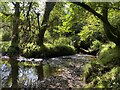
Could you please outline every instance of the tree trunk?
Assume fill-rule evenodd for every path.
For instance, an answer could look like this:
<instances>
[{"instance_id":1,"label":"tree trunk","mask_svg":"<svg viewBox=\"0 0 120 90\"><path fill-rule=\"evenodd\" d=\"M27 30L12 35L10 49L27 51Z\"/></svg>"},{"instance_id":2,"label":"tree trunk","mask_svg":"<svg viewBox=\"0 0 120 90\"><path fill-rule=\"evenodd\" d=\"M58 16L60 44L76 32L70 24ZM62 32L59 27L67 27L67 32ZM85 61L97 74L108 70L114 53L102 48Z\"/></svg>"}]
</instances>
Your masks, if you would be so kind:
<instances>
[{"instance_id":1,"label":"tree trunk","mask_svg":"<svg viewBox=\"0 0 120 90\"><path fill-rule=\"evenodd\" d=\"M110 41L114 42L117 46L120 46L120 38L119 33L115 32L118 31L117 28L114 27L109 23L108 18L108 5L106 4L104 4L104 6L102 10L104 19L103 22L104 30L106 34L106 35Z\"/></svg>"},{"instance_id":2,"label":"tree trunk","mask_svg":"<svg viewBox=\"0 0 120 90\"><path fill-rule=\"evenodd\" d=\"M20 13L19 8L20 10L20 6L19 2L15 2L17 3L13 6L15 6L15 11L13 19L13 27L12 36L11 45L9 49L9 51L12 52L13 48L16 52L17 50L17 52L11 54L11 52L10 55L18 54L19 52L19 46L18 48L19 40L19 21Z\"/></svg>"},{"instance_id":3,"label":"tree trunk","mask_svg":"<svg viewBox=\"0 0 120 90\"><path fill-rule=\"evenodd\" d=\"M31 31L31 25L30 21L31 23L29 14L32 7L32 2L28 2L29 6L28 10L26 15L28 23L27 27L29 27L29 31Z\"/></svg>"},{"instance_id":4,"label":"tree trunk","mask_svg":"<svg viewBox=\"0 0 120 90\"><path fill-rule=\"evenodd\" d=\"M38 36L37 45L41 45L39 46L43 45L44 35L46 30L48 26L49 16L50 18L50 13L54 7L55 6L55 2L46 2L45 12L43 18L43 20L40 28L39 19L39 15L38 18L38 23L39 31Z\"/></svg>"}]
</instances>

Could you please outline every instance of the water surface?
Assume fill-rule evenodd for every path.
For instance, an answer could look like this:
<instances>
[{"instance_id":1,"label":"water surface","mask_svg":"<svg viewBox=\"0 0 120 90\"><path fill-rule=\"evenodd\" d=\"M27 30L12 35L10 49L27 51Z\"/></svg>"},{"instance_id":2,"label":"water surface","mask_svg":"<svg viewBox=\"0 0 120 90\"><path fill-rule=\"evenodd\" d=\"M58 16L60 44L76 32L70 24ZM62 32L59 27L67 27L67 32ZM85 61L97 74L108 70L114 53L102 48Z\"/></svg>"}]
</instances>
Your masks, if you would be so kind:
<instances>
[{"instance_id":1,"label":"water surface","mask_svg":"<svg viewBox=\"0 0 120 90\"><path fill-rule=\"evenodd\" d=\"M88 55L80 55L78 54L70 56L65 56L53 58L48 59L44 60L42 59L38 59L30 58L32 59L27 59L23 57L15 58L17 59L11 58L6 57L1 59L3 60L0 61L1 71L1 76L2 88L12 88L10 87L16 88L21 87L19 88L26 87L27 87L34 84L35 82L44 80L45 79L50 77L51 76L62 76L62 78L71 77L73 77L69 75L74 75L74 74L80 76L80 73L83 71L79 68L83 67L84 64L88 62L87 58L85 57L91 57ZM64 73L61 72L65 71L64 72ZM66 77L64 76L67 75Z\"/></svg>"}]
</instances>

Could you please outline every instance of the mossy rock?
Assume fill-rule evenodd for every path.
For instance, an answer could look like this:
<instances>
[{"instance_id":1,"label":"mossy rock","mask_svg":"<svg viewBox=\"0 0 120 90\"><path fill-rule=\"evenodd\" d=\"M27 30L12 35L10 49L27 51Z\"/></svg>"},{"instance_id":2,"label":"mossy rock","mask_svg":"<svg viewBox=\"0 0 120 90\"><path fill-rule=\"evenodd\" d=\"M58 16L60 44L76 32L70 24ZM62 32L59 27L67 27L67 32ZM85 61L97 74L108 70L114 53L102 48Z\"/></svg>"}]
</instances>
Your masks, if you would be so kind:
<instances>
[{"instance_id":1,"label":"mossy rock","mask_svg":"<svg viewBox=\"0 0 120 90\"><path fill-rule=\"evenodd\" d=\"M98 58L101 63L105 65L109 64L116 65L120 65L120 47L116 46L115 47L111 48L113 47L106 47L102 49Z\"/></svg>"},{"instance_id":2,"label":"mossy rock","mask_svg":"<svg viewBox=\"0 0 120 90\"><path fill-rule=\"evenodd\" d=\"M100 76L105 73L110 71L110 67L106 66L104 66L97 61L93 61L89 62L89 63L85 65L84 70L83 76L84 80L85 83L89 83L95 79L93 78L97 78L97 76Z\"/></svg>"},{"instance_id":3,"label":"mossy rock","mask_svg":"<svg viewBox=\"0 0 120 90\"><path fill-rule=\"evenodd\" d=\"M107 44L109 45L104 45L104 46L100 52L99 57L98 55L98 60L89 62L85 67L84 69L84 73L83 76L85 77L83 77L86 84L85 88L111 88L113 90L120 90L119 86L120 88L120 56L119 58L120 52L120 47L118 46L113 45L115 44Z\"/></svg>"},{"instance_id":4,"label":"mossy rock","mask_svg":"<svg viewBox=\"0 0 120 90\"><path fill-rule=\"evenodd\" d=\"M57 46L54 45L46 44L42 46L39 46L31 44L30 46L25 48L23 51L23 56L29 58L45 58L56 57L66 55L72 55L76 53L74 47L66 45L55 45Z\"/></svg>"},{"instance_id":5,"label":"mossy rock","mask_svg":"<svg viewBox=\"0 0 120 90\"><path fill-rule=\"evenodd\" d=\"M107 72L99 76L97 74L95 78L94 76L94 79L90 82L87 84L86 84L85 88L111 88L113 90L120 90L120 67L116 67L112 68L109 72Z\"/></svg>"}]
</instances>

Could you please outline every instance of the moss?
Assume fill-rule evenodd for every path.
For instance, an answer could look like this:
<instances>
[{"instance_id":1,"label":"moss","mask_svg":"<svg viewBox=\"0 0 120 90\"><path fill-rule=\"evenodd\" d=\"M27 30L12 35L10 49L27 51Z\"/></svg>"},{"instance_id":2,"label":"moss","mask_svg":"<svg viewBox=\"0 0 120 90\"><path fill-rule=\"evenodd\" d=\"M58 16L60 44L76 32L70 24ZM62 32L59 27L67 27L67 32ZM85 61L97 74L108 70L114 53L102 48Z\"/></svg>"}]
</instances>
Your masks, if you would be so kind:
<instances>
[{"instance_id":1,"label":"moss","mask_svg":"<svg viewBox=\"0 0 120 90\"><path fill-rule=\"evenodd\" d=\"M89 63L85 65L83 79L84 77L85 83L86 83L85 88L110 88L114 90L116 90L120 89L119 86L120 88L120 71L119 73L120 69L120 66L116 65L109 65L111 64L106 65L101 64L101 62L97 61L93 61L89 62ZM114 63L110 63L112 64Z\"/></svg>"},{"instance_id":2,"label":"moss","mask_svg":"<svg viewBox=\"0 0 120 90\"><path fill-rule=\"evenodd\" d=\"M28 45L23 51L23 56L30 58L45 58L54 57L66 55L70 55L75 54L75 50L74 47L66 45L58 45L46 44L42 46L39 46L32 44Z\"/></svg>"},{"instance_id":3,"label":"moss","mask_svg":"<svg viewBox=\"0 0 120 90\"><path fill-rule=\"evenodd\" d=\"M102 75L99 80L95 87L99 88L99 87L103 86L101 87L108 88L115 88L113 89L117 88L115 89L118 90L118 87L120 90L119 85L120 87L120 82L118 81L118 77L120 80L120 74L119 76L120 72L120 67L115 67L111 69L110 72L108 72Z\"/></svg>"},{"instance_id":4,"label":"moss","mask_svg":"<svg viewBox=\"0 0 120 90\"><path fill-rule=\"evenodd\" d=\"M51 49L51 56L55 57L58 56L70 55L75 54L75 50L74 47L66 45L56 45L55 47Z\"/></svg>"},{"instance_id":5,"label":"moss","mask_svg":"<svg viewBox=\"0 0 120 90\"><path fill-rule=\"evenodd\" d=\"M88 70L90 71L88 72L92 72L91 75L90 77L89 75L90 81L86 84L85 88L114 88L115 90L119 90L118 89L120 86L120 67L116 67L112 68L108 71L104 73L101 73L101 75L97 73L100 73L100 71L98 72Z\"/></svg>"},{"instance_id":6,"label":"moss","mask_svg":"<svg viewBox=\"0 0 120 90\"><path fill-rule=\"evenodd\" d=\"M86 64L84 68L83 78L84 82L88 83L87 82L87 78L90 73L90 68L92 67L90 63L88 64Z\"/></svg>"},{"instance_id":7,"label":"moss","mask_svg":"<svg viewBox=\"0 0 120 90\"><path fill-rule=\"evenodd\" d=\"M110 44L106 45L105 44L100 52L99 57L98 55L98 60L89 62L85 67L84 72L84 79L86 83L85 89L86 88L110 88L114 90L119 90L120 88L119 89L120 85L120 59L119 55L120 51L120 47L116 46L113 43L112 45Z\"/></svg>"},{"instance_id":8,"label":"moss","mask_svg":"<svg viewBox=\"0 0 120 90\"><path fill-rule=\"evenodd\" d=\"M111 67L110 66L106 66L100 65L102 64L97 61L92 61L90 62L89 63L85 65L84 72L83 76L84 80L85 83L89 83L93 81L95 79L93 78L98 78L98 76L100 76L105 73L109 71L110 71Z\"/></svg>"},{"instance_id":9,"label":"moss","mask_svg":"<svg viewBox=\"0 0 120 90\"><path fill-rule=\"evenodd\" d=\"M120 65L120 56L119 58L120 52L120 47L116 46L110 47L112 46L105 46L100 52L100 54L98 58L101 63L105 65L110 64L116 65Z\"/></svg>"}]
</instances>

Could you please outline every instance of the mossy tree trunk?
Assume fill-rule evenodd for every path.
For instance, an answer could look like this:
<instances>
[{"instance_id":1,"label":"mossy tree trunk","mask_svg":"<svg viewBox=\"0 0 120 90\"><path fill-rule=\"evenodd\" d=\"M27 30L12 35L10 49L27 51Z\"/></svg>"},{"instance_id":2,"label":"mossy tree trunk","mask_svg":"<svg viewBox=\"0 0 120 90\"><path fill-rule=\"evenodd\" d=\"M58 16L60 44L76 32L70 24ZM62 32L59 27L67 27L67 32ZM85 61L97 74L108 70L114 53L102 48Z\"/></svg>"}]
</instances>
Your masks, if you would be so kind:
<instances>
[{"instance_id":1,"label":"mossy tree trunk","mask_svg":"<svg viewBox=\"0 0 120 90\"><path fill-rule=\"evenodd\" d=\"M38 21L38 26L39 30L37 42L37 46L38 45L40 46L43 45L44 36L45 32L49 25L48 24L49 19L50 15L50 13L54 7L55 6L55 2L46 2L45 12L43 18L43 20L40 27L39 18L39 14L37 15Z\"/></svg>"},{"instance_id":2,"label":"mossy tree trunk","mask_svg":"<svg viewBox=\"0 0 120 90\"><path fill-rule=\"evenodd\" d=\"M102 20L103 22L104 30L109 40L113 42L118 46L120 46L120 34L119 30L116 30L118 29L114 27L109 23L108 18L108 8L109 10L108 5L109 4L105 3L102 9L102 13L103 13L104 20Z\"/></svg>"},{"instance_id":3,"label":"mossy tree trunk","mask_svg":"<svg viewBox=\"0 0 120 90\"><path fill-rule=\"evenodd\" d=\"M21 3L17 2L15 3L14 4L15 12L13 17L13 21L12 24L13 22L13 27L12 36L11 45L9 49L9 54L10 56L14 56L14 55L19 53L19 45L18 47L19 41L19 25L20 11L20 4Z\"/></svg>"},{"instance_id":4,"label":"mossy tree trunk","mask_svg":"<svg viewBox=\"0 0 120 90\"><path fill-rule=\"evenodd\" d=\"M104 28L105 33L109 40L113 42L118 46L120 46L120 34L119 30L110 24L107 17L108 17L108 15L109 3L104 3L103 8L102 6L102 11L103 15L102 15L98 13L93 9L89 6L83 2L82 3L80 2L71 2L77 5L82 7L93 14L95 16L96 16L103 22Z\"/></svg>"}]
</instances>

